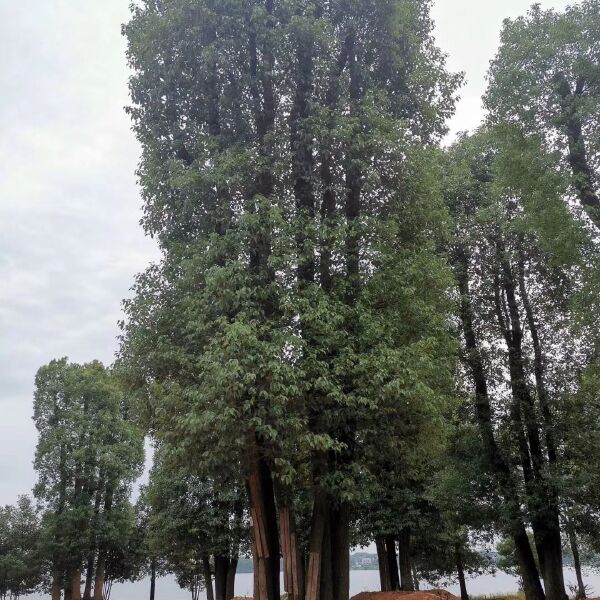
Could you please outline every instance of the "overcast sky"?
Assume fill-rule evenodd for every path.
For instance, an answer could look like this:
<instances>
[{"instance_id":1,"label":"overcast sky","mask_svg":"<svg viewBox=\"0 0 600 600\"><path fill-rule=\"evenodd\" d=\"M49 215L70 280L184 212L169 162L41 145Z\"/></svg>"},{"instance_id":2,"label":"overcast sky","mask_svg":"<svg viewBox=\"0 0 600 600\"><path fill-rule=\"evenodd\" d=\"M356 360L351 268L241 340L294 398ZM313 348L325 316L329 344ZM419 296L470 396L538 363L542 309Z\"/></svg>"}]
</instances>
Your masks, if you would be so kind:
<instances>
[{"instance_id":1,"label":"overcast sky","mask_svg":"<svg viewBox=\"0 0 600 600\"><path fill-rule=\"evenodd\" d=\"M0 504L14 502L18 494L29 492L35 480L32 464L36 433L31 420L33 381L37 367L56 357L68 356L73 361L101 360L109 364L114 356L121 299L127 296L134 276L157 254L153 243L144 237L138 224L141 204L134 173L140 153L123 108L127 103L127 74L120 25L127 20L129 0L0 0L0 318ZM434 10L439 44L449 55L449 68L466 72L468 81L451 127L454 132L476 127L482 118L481 101L487 64L494 54L503 17L521 15L529 5L528 0L438 0ZM565 7L566 1L542 1L543 7Z\"/></svg>"}]
</instances>

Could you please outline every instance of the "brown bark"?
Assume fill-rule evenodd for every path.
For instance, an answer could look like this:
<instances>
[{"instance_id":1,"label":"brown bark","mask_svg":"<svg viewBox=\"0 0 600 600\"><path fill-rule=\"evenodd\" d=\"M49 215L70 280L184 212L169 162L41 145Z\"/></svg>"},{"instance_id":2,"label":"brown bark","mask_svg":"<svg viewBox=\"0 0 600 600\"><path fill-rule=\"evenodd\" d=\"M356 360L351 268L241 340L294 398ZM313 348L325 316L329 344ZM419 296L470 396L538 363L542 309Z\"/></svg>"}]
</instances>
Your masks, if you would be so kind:
<instances>
[{"instance_id":1,"label":"brown bark","mask_svg":"<svg viewBox=\"0 0 600 600\"><path fill-rule=\"evenodd\" d=\"M53 577L52 585L51 598L53 600L61 600L61 591L62 585L61 583L62 579L61 574L55 573Z\"/></svg>"},{"instance_id":2,"label":"brown bark","mask_svg":"<svg viewBox=\"0 0 600 600\"><path fill-rule=\"evenodd\" d=\"M96 566L96 571L94 585L94 591L93 600L103 600L103 593L105 581L105 576L106 558L103 552L98 558Z\"/></svg>"},{"instance_id":3,"label":"brown bark","mask_svg":"<svg viewBox=\"0 0 600 600\"><path fill-rule=\"evenodd\" d=\"M306 590L305 594L306 600L320 600L321 573L322 565L322 559L326 525L328 529L327 518L327 508L322 492L318 491L314 501L309 548L309 552L306 582Z\"/></svg>"},{"instance_id":4,"label":"brown bark","mask_svg":"<svg viewBox=\"0 0 600 600\"><path fill-rule=\"evenodd\" d=\"M79 567L77 567L72 570L70 578L70 582L71 600L81 600L81 572Z\"/></svg>"},{"instance_id":5,"label":"brown bark","mask_svg":"<svg viewBox=\"0 0 600 600\"><path fill-rule=\"evenodd\" d=\"M290 600L304 600L304 575L295 518L293 511L286 504L279 510L281 543L284 571L284 588L287 593Z\"/></svg>"},{"instance_id":6,"label":"brown bark","mask_svg":"<svg viewBox=\"0 0 600 600\"><path fill-rule=\"evenodd\" d=\"M257 573L255 596L255 600L280 600L280 594L280 552L273 482L270 470L257 445L255 445L252 469L247 482L252 523L253 555L254 568Z\"/></svg>"}]
</instances>

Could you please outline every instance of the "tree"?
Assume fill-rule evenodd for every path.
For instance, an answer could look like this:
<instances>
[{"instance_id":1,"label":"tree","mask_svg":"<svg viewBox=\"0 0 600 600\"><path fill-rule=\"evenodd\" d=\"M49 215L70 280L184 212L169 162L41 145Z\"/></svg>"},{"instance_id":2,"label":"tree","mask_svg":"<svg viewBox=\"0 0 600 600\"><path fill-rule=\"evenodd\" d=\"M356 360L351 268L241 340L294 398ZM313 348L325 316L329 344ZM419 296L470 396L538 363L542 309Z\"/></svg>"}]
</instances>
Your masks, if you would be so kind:
<instances>
[{"instance_id":1,"label":"tree","mask_svg":"<svg viewBox=\"0 0 600 600\"><path fill-rule=\"evenodd\" d=\"M541 134L548 149L560 151L571 176L571 181L580 203L596 227L600 227L600 204L597 175L600 92L600 80L598 43L600 39L600 3L596 0L585 0L561 12L543 9L536 3L525 16L505 21L501 37L501 46L489 72L490 84L485 101L493 122L507 122L518 125L527 134Z\"/></svg>"},{"instance_id":2,"label":"tree","mask_svg":"<svg viewBox=\"0 0 600 600\"><path fill-rule=\"evenodd\" d=\"M15 506L7 506L0 508L0 598L14 600L32 593L42 586L44 572L44 564L39 542L41 527L39 516L29 496L20 496Z\"/></svg>"},{"instance_id":3,"label":"tree","mask_svg":"<svg viewBox=\"0 0 600 600\"><path fill-rule=\"evenodd\" d=\"M67 598L81 599L81 567L85 560L87 565L86 597L91 593L91 577L95 578L94 595L96 600L102 600L106 557L110 549L119 544L123 533L120 517L124 499L129 494L131 482L138 476L143 462L143 438L140 432L127 418L127 403L115 373L106 369L98 362L83 365L71 364L63 359L53 361L37 372L34 405L34 419L39 436L34 465L38 473L38 481L34 491L44 510L45 549L53 564L52 598L58 598L63 587Z\"/></svg>"},{"instance_id":4,"label":"tree","mask_svg":"<svg viewBox=\"0 0 600 600\"><path fill-rule=\"evenodd\" d=\"M145 200L144 229L159 240L164 259L139 277L134 301L128 303L122 357L146 404L149 425L164 447L179 448L178 456L208 482L237 471L245 478L252 521L257 600L279 599L279 554L283 551L287 588L293 598L347 599L350 520L357 500L356 484L361 472L363 425L381 400L393 412L405 381L407 402L436 402L437 386L418 388L439 356L445 368L449 342L432 307L440 305L446 279L430 233L444 217L437 190L425 186L435 180L427 147L440 138L461 77L447 73L443 56L433 43L428 2L412 0L358 3L202 1L141 3L125 29L133 74L131 114L144 151L139 174ZM307 495L312 503L307 572L303 573L294 506ZM419 302L410 293L430 266L434 288ZM388 283L400 286L389 302L382 296ZM406 326L397 321L398 309L406 312ZM429 359L416 365L418 347ZM385 392L380 401L369 381ZM371 302L387 302L382 313Z\"/></svg>"},{"instance_id":5,"label":"tree","mask_svg":"<svg viewBox=\"0 0 600 600\"><path fill-rule=\"evenodd\" d=\"M242 490L232 481L229 486L222 479L218 484L193 474L170 461L163 447L155 452L155 463L151 473L150 483L145 493L150 510L147 527L147 546L155 566L158 553L165 559L165 568L175 574L181 586L191 590L193 598L202 589L206 589L207 597L216 600L231 600L234 596L234 585L238 559L247 547L248 527L246 522Z\"/></svg>"}]
</instances>

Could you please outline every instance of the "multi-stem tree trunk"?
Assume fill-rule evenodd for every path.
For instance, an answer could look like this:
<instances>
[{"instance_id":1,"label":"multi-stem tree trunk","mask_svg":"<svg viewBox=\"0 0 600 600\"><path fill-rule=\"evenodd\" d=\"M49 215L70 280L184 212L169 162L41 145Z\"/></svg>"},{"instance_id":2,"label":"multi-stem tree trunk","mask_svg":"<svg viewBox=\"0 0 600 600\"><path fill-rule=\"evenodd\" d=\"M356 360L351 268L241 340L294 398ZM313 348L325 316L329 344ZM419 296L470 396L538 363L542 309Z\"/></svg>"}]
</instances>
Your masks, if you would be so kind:
<instances>
[{"instance_id":1,"label":"multi-stem tree trunk","mask_svg":"<svg viewBox=\"0 0 600 600\"><path fill-rule=\"evenodd\" d=\"M455 253L455 271L461 296L460 305L460 312L465 348L465 358L471 374L475 391L475 415L489 470L496 480L507 510L508 520L507 528L513 539L524 589L527 600L544 600L545 596L522 516L516 484L509 466L498 445L495 438L492 409L488 391L487 379L476 334L469 279L469 257L464 249L460 248Z\"/></svg>"},{"instance_id":2,"label":"multi-stem tree trunk","mask_svg":"<svg viewBox=\"0 0 600 600\"><path fill-rule=\"evenodd\" d=\"M268 291L276 276L270 263L271 251L271 235L268 210L263 204L272 198L274 191L274 175L272 171L272 141L270 137L274 129L276 109L275 91L272 76L274 67L273 42L269 33L272 28L272 21L268 20L267 34L258 42L256 32L252 31L249 39L250 91L254 105L254 120L261 165L256 175L253 192L250 196L248 207L250 212L258 214L258 228L249 250L250 260L250 270L255 280L256 287L265 295L261 297L262 318L267 322L272 320L276 312L276 306ZM250 439L251 466L247 481L252 521L253 558L255 573L255 600L280 600L279 564L280 558L279 538L272 472L259 439ZM268 15L273 15L273 0L265 0L264 7ZM259 386L268 382L258 382Z\"/></svg>"},{"instance_id":3,"label":"multi-stem tree trunk","mask_svg":"<svg viewBox=\"0 0 600 600\"><path fill-rule=\"evenodd\" d=\"M566 596L564 580L558 502L556 494L544 471L547 460L543 453L540 432L541 428L537 418L535 403L528 386L523 351L523 331L521 321L521 313L517 298L514 274L503 243L498 244L502 286L507 310L497 309L497 314L508 348L509 369L513 399L524 415L526 436L531 459L532 473L523 472L530 481L526 481L532 516L532 524L545 587L546 597L550 600L565 600Z\"/></svg>"}]
</instances>

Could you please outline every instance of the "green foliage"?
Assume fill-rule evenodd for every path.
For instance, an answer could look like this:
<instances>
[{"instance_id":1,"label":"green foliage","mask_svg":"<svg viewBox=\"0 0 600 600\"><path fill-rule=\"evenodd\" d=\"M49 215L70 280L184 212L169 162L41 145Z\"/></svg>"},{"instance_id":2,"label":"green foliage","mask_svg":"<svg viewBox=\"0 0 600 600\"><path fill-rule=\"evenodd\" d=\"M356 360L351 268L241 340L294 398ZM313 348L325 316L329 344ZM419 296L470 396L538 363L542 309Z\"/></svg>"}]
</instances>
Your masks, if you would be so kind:
<instances>
[{"instance_id":1,"label":"green foliage","mask_svg":"<svg viewBox=\"0 0 600 600\"><path fill-rule=\"evenodd\" d=\"M139 476L143 463L143 434L127 418L129 407L117 375L97 362L81 365L68 363L66 358L53 361L39 370L37 375L34 405L34 419L39 436L34 465L38 473L38 480L34 492L43 509L44 537L44 552L56 573L79 567L84 559L99 548L112 552L126 544L131 528L131 513L127 500L132 482Z\"/></svg>"},{"instance_id":2,"label":"green foliage","mask_svg":"<svg viewBox=\"0 0 600 600\"><path fill-rule=\"evenodd\" d=\"M40 539L41 527L39 516L30 498L26 496L20 496L15 506L7 506L0 508L0 597L4 599L8 597L16 599L34 592L42 585L45 567L39 543Z\"/></svg>"}]
</instances>

